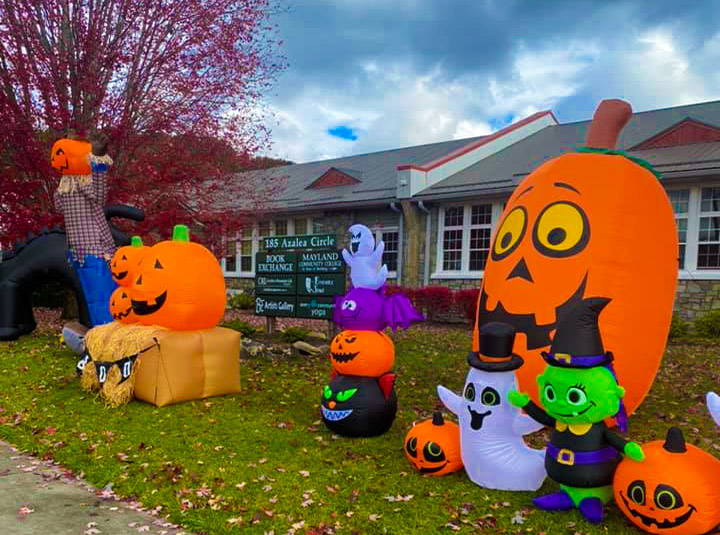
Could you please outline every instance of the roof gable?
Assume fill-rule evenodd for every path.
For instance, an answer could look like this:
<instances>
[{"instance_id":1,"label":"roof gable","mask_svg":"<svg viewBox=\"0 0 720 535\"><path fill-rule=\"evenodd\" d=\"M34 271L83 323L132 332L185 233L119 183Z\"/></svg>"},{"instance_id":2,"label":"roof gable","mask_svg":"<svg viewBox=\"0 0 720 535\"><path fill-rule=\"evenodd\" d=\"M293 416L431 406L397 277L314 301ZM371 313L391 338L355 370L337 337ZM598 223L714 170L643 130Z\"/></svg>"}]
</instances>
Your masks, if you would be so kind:
<instances>
[{"instance_id":1,"label":"roof gable","mask_svg":"<svg viewBox=\"0 0 720 535\"><path fill-rule=\"evenodd\" d=\"M317 179L304 189L317 189L341 186L354 185L362 182L357 177L362 175L362 173L354 170L340 169L335 167L331 167Z\"/></svg>"},{"instance_id":2,"label":"roof gable","mask_svg":"<svg viewBox=\"0 0 720 535\"><path fill-rule=\"evenodd\" d=\"M720 128L697 121L688 117L664 130L650 138L634 146L631 150L643 150L716 141L720 141Z\"/></svg>"}]
</instances>

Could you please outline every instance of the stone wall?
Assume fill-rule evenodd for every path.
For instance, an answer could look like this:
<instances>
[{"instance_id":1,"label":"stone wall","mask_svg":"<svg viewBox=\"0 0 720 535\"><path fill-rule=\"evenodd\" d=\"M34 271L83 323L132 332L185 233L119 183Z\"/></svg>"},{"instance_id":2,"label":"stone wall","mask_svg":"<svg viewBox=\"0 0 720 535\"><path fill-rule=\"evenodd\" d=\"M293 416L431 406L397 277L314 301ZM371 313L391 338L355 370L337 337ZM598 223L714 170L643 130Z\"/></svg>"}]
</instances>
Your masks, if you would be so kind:
<instances>
[{"instance_id":1,"label":"stone wall","mask_svg":"<svg viewBox=\"0 0 720 535\"><path fill-rule=\"evenodd\" d=\"M716 309L720 309L720 281L708 280L679 280L677 285L674 312L683 319L689 321L693 321L707 312Z\"/></svg>"}]
</instances>

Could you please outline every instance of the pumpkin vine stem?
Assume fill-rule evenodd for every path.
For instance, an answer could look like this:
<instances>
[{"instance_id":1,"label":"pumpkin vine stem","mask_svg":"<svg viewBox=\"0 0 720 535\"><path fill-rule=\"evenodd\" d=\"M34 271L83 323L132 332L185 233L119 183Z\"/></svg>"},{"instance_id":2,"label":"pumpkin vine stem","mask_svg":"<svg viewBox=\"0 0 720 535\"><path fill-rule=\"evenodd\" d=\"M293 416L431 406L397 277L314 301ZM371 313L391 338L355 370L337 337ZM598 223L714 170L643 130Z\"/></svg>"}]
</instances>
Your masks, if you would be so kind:
<instances>
[{"instance_id":1,"label":"pumpkin vine stem","mask_svg":"<svg viewBox=\"0 0 720 535\"><path fill-rule=\"evenodd\" d=\"M131 246L136 247L140 247L144 245L140 236L132 236L131 241Z\"/></svg>"},{"instance_id":2,"label":"pumpkin vine stem","mask_svg":"<svg viewBox=\"0 0 720 535\"><path fill-rule=\"evenodd\" d=\"M172 241L177 242L190 242L189 233L189 228L185 225L179 225L174 225L173 232Z\"/></svg>"}]
</instances>

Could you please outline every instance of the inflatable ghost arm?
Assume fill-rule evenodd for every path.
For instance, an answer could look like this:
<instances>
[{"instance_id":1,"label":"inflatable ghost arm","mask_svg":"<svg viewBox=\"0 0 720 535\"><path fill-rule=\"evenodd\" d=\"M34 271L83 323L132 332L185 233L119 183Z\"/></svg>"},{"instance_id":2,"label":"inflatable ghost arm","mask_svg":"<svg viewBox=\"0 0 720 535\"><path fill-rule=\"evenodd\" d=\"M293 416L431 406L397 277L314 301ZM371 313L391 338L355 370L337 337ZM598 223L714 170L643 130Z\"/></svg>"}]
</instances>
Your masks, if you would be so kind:
<instances>
[{"instance_id":1,"label":"inflatable ghost arm","mask_svg":"<svg viewBox=\"0 0 720 535\"><path fill-rule=\"evenodd\" d=\"M383 256L385 246L384 241L381 240L377 245L375 249L372 254L373 259L376 265L380 264L382 260L382 254Z\"/></svg>"},{"instance_id":2,"label":"inflatable ghost arm","mask_svg":"<svg viewBox=\"0 0 720 535\"><path fill-rule=\"evenodd\" d=\"M346 249L342 249L342 255L345 262L348 266L352 266L352 256L350 252Z\"/></svg>"},{"instance_id":3,"label":"inflatable ghost arm","mask_svg":"<svg viewBox=\"0 0 720 535\"><path fill-rule=\"evenodd\" d=\"M532 419L541 424L548 427L554 428L556 423L555 419L546 413L543 409L536 405L533 401L529 401L528 403L521 407ZM520 394L515 391L511 391L509 394L511 404L518 406L513 401L513 393L521 396L524 394Z\"/></svg>"},{"instance_id":4,"label":"inflatable ghost arm","mask_svg":"<svg viewBox=\"0 0 720 535\"><path fill-rule=\"evenodd\" d=\"M708 409L712 417L718 426L720 426L720 396L712 391L707 394L707 403Z\"/></svg>"},{"instance_id":5,"label":"inflatable ghost arm","mask_svg":"<svg viewBox=\"0 0 720 535\"><path fill-rule=\"evenodd\" d=\"M521 412L519 410L512 423L512 427L514 435L522 436L533 433L541 429L545 426Z\"/></svg>"},{"instance_id":6,"label":"inflatable ghost arm","mask_svg":"<svg viewBox=\"0 0 720 535\"><path fill-rule=\"evenodd\" d=\"M461 412L461 404L462 398L454 393L443 386L438 385L437 390L439 396L442 402L448 410L452 412L457 415Z\"/></svg>"}]
</instances>

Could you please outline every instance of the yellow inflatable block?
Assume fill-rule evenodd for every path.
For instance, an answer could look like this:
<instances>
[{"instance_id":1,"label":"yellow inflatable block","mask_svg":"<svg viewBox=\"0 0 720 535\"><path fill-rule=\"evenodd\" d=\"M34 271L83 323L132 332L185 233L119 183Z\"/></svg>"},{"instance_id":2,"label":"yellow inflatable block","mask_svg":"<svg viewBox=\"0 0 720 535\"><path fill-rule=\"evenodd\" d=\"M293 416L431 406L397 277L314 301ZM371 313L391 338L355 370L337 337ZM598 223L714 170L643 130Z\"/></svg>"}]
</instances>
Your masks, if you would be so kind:
<instances>
[{"instance_id":1,"label":"yellow inflatable block","mask_svg":"<svg viewBox=\"0 0 720 535\"><path fill-rule=\"evenodd\" d=\"M195 331L164 331L157 334L158 345L144 353L138 361L134 389L135 398L155 405L159 407L178 402L240 392L240 381L239 358L241 334L236 331L220 327L207 330Z\"/></svg>"}]
</instances>

